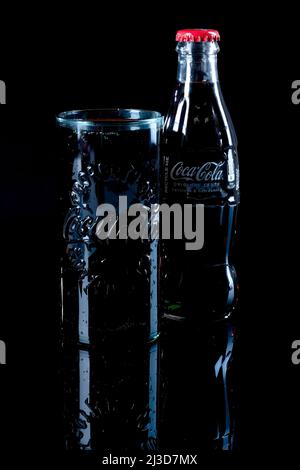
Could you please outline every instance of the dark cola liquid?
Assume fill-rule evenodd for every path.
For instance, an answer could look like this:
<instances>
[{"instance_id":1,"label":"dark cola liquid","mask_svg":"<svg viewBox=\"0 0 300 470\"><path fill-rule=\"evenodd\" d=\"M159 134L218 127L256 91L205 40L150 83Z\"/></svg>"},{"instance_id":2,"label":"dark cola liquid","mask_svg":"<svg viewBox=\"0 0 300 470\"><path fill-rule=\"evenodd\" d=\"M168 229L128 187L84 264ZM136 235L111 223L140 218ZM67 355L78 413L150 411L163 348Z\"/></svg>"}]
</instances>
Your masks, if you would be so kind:
<instances>
[{"instance_id":1,"label":"dark cola liquid","mask_svg":"<svg viewBox=\"0 0 300 470\"><path fill-rule=\"evenodd\" d=\"M96 235L97 219L96 214L97 206L103 203L110 203L119 211L118 199L120 195L127 196L128 204L141 203L148 207L158 201L158 161L157 130L141 129L129 131L102 128L79 132L61 127L58 131L61 156L61 174L63 178L61 190L61 224L63 231L61 242L63 359L64 395L64 435L65 447L72 453L102 455L112 451L117 455L135 454L140 450L155 449L157 437L157 330L158 326L157 309L157 241L139 240L99 240Z\"/></svg>"},{"instance_id":2,"label":"dark cola liquid","mask_svg":"<svg viewBox=\"0 0 300 470\"><path fill-rule=\"evenodd\" d=\"M163 314L161 324L161 387L163 402L161 413L161 442L163 447L169 449L196 449L200 450L219 449L232 450L234 430L234 382L233 378L235 339L234 311L237 303L237 277L232 257L236 226L237 207L239 202L236 138L229 116L215 85L203 82L190 84L189 95L184 91L184 84L178 84L172 105L166 119L162 151L163 161L162 174L163 200L168 203L204 204L204 247L198 251L185 250L185 242L181 240L166 241L162 242L162 270L164 274L161 284L163 304Z\"/></svg>"}]
</instances>

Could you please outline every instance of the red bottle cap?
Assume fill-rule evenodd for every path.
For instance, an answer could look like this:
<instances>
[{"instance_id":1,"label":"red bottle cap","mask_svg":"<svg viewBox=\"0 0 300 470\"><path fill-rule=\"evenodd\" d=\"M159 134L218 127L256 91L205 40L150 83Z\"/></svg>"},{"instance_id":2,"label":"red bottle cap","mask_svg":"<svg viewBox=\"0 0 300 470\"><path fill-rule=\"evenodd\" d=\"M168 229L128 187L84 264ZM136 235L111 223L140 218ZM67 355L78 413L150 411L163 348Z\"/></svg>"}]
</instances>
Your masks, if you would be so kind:
<instances>
[{"instance_id":1,"label":"red bottle cap","mask_svg":"<svg viewBox=\"0 0 300 470\"><path fill-rule=\"evenodd\" d=\"M185 30L181 30L177 31L176 36L176 41L179 42L208 42L219 41L220 39L220 35L218 31L217 30L209 29L183 29Z\"/></svg>"}]
</instances>

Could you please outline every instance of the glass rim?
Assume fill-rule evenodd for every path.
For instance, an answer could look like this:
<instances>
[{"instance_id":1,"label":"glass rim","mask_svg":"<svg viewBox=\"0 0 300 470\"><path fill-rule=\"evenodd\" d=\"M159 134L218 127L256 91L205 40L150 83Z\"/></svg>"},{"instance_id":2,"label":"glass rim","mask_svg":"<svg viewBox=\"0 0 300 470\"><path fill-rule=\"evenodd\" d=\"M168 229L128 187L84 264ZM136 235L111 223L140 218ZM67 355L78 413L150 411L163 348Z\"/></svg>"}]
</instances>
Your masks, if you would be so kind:
<instances>
[{"instance_id":1,"label":"glass rim","mask_svg":"<svg viewBox=\"0 0 300 470\"><path fill-rule=\"evenodd\" d=\"M89 108L87 109L64 111L56 115L56 121L59 126L79 130L88 130L104 128L131 130L150 128L155 125L158 128L162 127L163 123L163 117L161 113L151 110L124 108Z\"/></svg>"}]
</instances>

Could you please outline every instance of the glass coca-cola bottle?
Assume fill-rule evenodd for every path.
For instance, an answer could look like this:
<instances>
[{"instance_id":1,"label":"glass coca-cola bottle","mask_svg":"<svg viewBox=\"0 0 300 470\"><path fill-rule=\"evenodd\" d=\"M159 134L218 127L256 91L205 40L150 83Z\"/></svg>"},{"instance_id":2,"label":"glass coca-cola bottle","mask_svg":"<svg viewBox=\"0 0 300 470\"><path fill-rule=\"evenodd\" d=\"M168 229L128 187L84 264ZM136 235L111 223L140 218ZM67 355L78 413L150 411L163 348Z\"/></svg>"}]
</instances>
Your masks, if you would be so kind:
<instances>
[{"instance_id":1,"label":"glass coca-cola bottle","mask_svg":"<svg viewBox=\"0 0 300 470\"><path fill-rule=\"evenodd\" d=\"M161 444L163 448L204 450L213 449L232 450L235 421L234 355L236 334L235 322L237 298L237 277L233 262L233 242L235 237L237 208L239 203L239 177L236 135L220 89L217 66L219 33L214 30L195 29L177 31L178 72L176 88L165 121L162 149L162 201L168 204L204 204L204 246L199 250L188 250L184 240L167 240L163 241L161 293L163 308L161 327L161 388L162 400L160 412L161 426Z\"/></svg>"}]
</instances>

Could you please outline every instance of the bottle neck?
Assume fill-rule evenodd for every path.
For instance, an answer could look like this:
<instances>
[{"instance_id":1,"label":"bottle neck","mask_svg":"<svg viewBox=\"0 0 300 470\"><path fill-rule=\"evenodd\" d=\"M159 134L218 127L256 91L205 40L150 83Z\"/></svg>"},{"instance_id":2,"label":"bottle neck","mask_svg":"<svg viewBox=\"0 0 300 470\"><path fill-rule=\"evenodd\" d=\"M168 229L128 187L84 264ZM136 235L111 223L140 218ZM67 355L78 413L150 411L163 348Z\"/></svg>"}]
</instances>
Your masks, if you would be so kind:
<instances>
[{"instance_id":1,"label":"bottle neck","mask_svg":"<svg viewBox=\"0 0 300 470\"><path fill-rule=\"evenodd\" d=\"M219 51L219 45L215 42L179 42L176 48L178 55L178 65L177 80L182 83L208 82L214 84L218 83L217 54Z\"/></svg>"}]
</instances>

